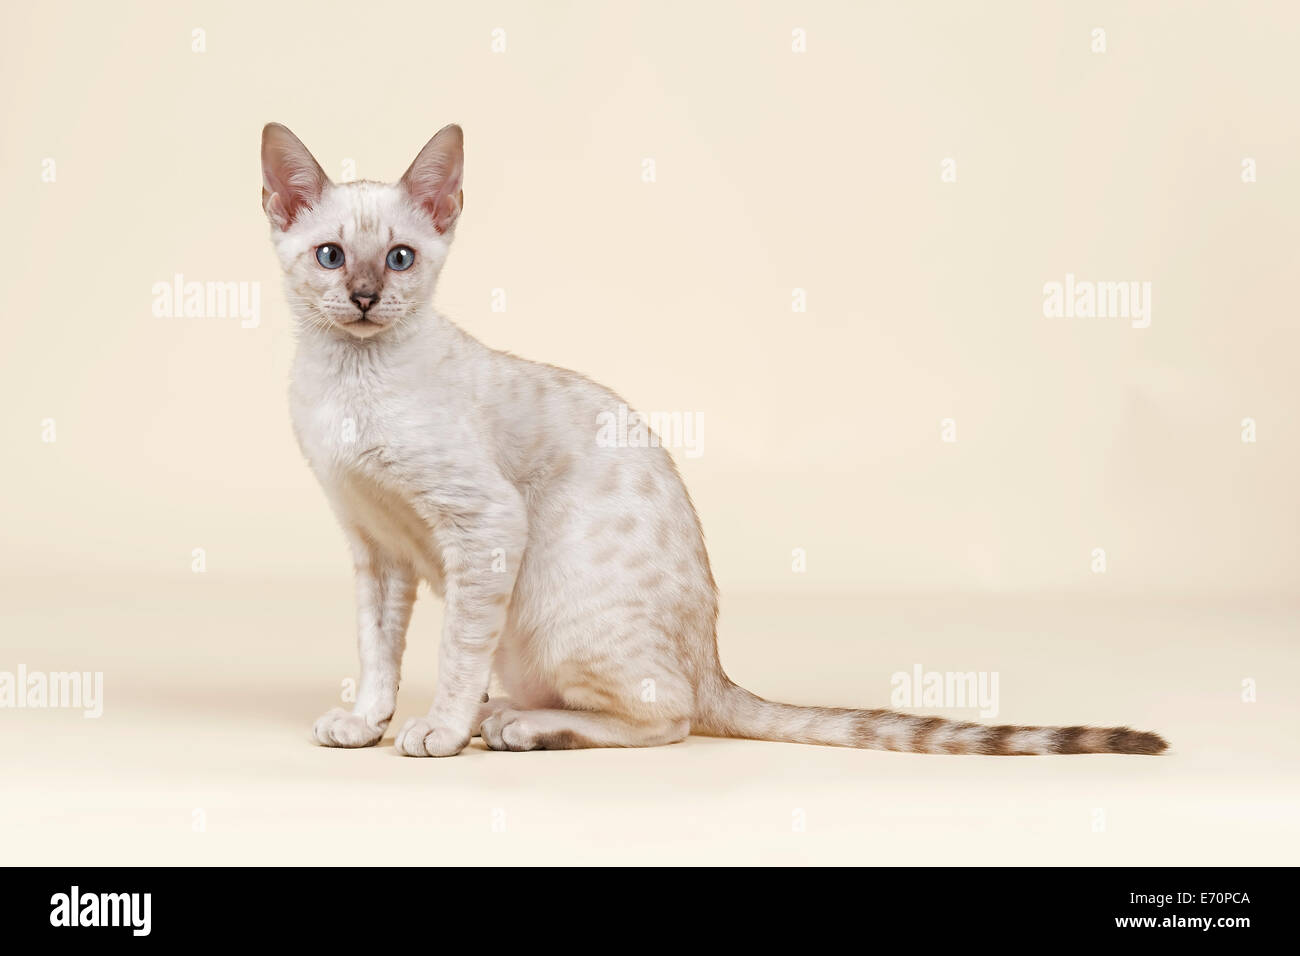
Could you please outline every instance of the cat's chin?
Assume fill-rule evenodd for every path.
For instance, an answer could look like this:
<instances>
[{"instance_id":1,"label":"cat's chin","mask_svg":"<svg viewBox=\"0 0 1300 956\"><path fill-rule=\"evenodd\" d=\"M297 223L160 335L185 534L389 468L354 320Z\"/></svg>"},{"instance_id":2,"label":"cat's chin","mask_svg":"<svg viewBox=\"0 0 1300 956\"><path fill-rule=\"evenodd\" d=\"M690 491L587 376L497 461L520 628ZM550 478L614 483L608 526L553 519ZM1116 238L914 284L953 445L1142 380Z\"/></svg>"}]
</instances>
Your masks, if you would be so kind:
<instances>
[{"instance_id":1,"label":"cat's chin","mask_svg":"<svg viewBox=\"0 0 1300 956\"><path fill-rule=\"evenodd\" d=\"M389 323L380 323L364 318L346 323L336 323L337 327L341 329L352 337L360 339L366 339L378 334L389 327Z\"/></svg>"}]
</instances>

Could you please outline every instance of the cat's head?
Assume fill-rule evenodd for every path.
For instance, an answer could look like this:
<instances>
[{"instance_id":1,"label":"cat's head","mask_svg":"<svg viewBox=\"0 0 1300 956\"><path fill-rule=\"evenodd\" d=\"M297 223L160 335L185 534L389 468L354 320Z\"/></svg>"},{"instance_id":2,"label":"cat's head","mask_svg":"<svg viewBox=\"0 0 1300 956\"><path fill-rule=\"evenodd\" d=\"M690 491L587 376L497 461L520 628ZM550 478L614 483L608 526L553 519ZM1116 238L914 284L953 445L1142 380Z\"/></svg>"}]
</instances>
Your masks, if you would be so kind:
<instances>
[{"instance_id":1,"label":"cat's head","mask_svg":"<svg viewBox=\"0 0 1300 956\"><path fill-rule=\"evenodd\" d=\"M272 122L263 129L261 153L263 175L262 204L271 225L272 238L284 272L291 308L305 327L329 334L363 339L382 334L420 312L429 303L462 207L463 133L458 125L445 126L425 145L400 181L391 185L368 181L334 184L298 138L287 127Z\"/></svg>"}]
</instances>

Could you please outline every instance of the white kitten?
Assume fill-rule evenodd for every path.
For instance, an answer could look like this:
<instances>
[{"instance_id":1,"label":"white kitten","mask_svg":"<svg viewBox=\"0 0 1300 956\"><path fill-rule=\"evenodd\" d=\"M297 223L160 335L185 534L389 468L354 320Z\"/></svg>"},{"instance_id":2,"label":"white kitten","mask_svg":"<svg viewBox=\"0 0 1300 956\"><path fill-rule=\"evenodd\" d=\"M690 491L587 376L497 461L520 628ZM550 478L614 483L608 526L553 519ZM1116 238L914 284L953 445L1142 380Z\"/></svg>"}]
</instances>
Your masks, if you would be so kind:
<instances>
[{"instance_id":1,"label":"white kitten","mask_svg":"<svg viewBox=\"0 0 1300 956\"><path fill-rule=\"evenodd\" d=\"M608 447L595 441L602 413L616 412L622 399L577 374L488 349L432 310L430 303L462 206L463 132L449 125L428 142L399 183L332 184L295 135L273 123L262 134L263 202L300 333L290 394L295 433L350 542L356 569L361 680L352 712L336 709L317 720L313 735L322 745L354 747L378 743L394 714L405 635L419 579L426 580L446 601L435 702L427 716L409 720L395 737L398 752L415 756L456 754L479 732L492 750L666 745L692 733L935 753L1157 753L1167 745L1154 734L1117 729L994 727L879 711L794 706L764 701L730 682L715 650L716 594L697 516L670 457L659 447ZM483 702L494 669L509 698Z\"/></svg>"}]
</instances>

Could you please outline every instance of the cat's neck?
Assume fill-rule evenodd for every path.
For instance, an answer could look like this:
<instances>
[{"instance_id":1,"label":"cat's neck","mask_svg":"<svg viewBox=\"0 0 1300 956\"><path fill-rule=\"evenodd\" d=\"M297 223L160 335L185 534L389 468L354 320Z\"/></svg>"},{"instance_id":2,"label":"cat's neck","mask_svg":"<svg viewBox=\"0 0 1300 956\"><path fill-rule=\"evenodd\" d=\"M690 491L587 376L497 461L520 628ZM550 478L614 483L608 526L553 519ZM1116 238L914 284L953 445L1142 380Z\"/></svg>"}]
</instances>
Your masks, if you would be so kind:
<instances>
[{"instance_id":1,"label":"cat's neck","mask_svg":"<svg viewBox=\"0 0 1300 956\"><path fill-rule=\"evenodd\" d=\"M457 344L469 338L464 332L435 310L429 308L402 319L392 327L366 339L358 339L335 327L323 328L310 323L298 322L295 363L301 371L313 370L315 374L330 377L338 374L357 375L396 373L404 369L423 369L426 374L430 367L439 363L454 351Z\"/></svg>"}]
</instances>

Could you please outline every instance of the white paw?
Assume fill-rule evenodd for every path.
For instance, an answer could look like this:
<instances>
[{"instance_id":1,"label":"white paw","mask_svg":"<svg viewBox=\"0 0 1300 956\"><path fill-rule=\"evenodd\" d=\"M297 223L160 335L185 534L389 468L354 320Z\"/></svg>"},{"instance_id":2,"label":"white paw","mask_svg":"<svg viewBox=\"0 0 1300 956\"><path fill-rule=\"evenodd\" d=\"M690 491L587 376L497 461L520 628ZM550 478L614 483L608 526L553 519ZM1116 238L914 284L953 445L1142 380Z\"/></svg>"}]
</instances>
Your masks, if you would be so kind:
<instances>
[{"instance_id":1,"label":"white paw","mask_svg":"<svg viewBox=\"0 0 1300 956\"><path fill-rule=\"evenodd\" d=\"M380 740L391 718L380 721L374 721L363 715L354 714L341 708L336 707L318 719L313 726L312 735L315 741L322 746L332 747L355 748L374 745Z\"/></svg>"},{"instance_id":2,"label":"white paw","mask_svg":"<svg viewBox=\"0 0 1300 956\"><path fill-rule=\"evenodd\" d=\"M448 727L434 726L426 717L409 718L395 737L395 747L398 753L409 756L431 756L440 757L458 754L469 742L469 732L455 731Z\"/></svg>"},{"instance_id":3,"label":"white paw","mask_svg":"<svg viewBox=\"0 0 1300 956\"><path fill-rule=\"evenodd\" d=\"M502 751L524 751L537 749L538 745L537 735L528 725L526 712L507 709L494 712L481 723L480 732L485 745L491 750Z\"/></svg>"},{"instance_id":4,"label":"white paw","mask_svg":"<svg viewBox=\"0 0 1300 956\"><path fill-rule=\"evenodd\" d=\"M481 736L481 727L485 720L502 711L512 709L512 703L510 699L505 697L497 697L488 701L486 693L483 700L480 704L476 717L473 723L473 736Z\"/></svg>"}]
</instances>

